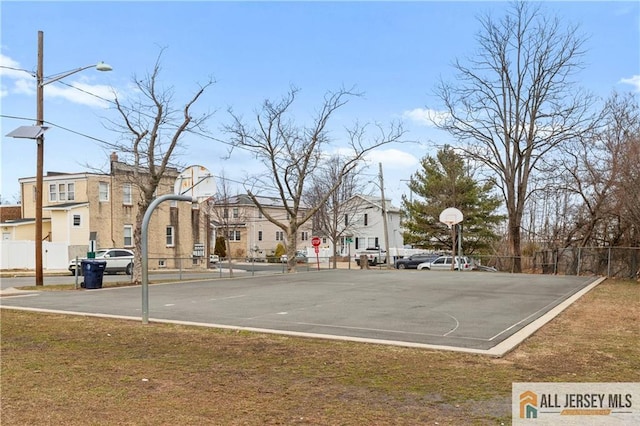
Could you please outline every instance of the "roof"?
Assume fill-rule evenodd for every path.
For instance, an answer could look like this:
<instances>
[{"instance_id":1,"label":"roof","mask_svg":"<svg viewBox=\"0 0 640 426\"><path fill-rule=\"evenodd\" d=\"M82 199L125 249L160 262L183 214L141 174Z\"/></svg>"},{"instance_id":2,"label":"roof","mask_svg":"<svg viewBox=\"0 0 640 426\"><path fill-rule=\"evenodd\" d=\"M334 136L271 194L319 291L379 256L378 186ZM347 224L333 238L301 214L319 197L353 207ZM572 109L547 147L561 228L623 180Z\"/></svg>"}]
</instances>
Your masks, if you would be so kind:
<instances>
[{"instance_id":1,"label":"roof","mask_svg":"<svg viewBox=\"0 0 640 426\"><path fill-rule=\"evenodd\" d=\"M7 227L14 227L18 226L31 224L35 223L35 218L24 218L20 219L10 220L0 223L0 226ZM43 218L43 222L51 222L50 218Z\"/></svg>"},{"instance_id":2,"label":"roof","mask_svg":"<svg viewBox=\"0 0 640 426\"><path fill-rule=\"evenodd\" d=\"M51 205L42 208L45 210L71 210L75 208L87 206L90 204L87 202L77 202L73 203L66 203Z\"/></svg>"}]
</instances>

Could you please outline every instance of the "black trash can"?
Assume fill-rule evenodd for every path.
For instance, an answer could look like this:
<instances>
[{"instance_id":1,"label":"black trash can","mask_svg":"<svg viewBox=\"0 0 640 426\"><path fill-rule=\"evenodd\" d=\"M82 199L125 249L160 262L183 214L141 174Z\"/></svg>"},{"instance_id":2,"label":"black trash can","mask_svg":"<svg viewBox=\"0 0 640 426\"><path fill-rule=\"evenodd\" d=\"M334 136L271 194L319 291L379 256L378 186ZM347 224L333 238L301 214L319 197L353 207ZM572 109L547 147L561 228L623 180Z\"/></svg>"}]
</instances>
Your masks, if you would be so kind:
<instances>
[{"instance_id":1,"label":"black trash can","mask_svg":"<svg viewBox=\"0 0 640 426\"><path fill-rule=\"evenodd\" d=\"M90 259L85 259L81 261L81 265L84 277L83 288L90 289L97 289L102 288L103 277L107 262L98 260Z\"/></svg>"}]
</instances>

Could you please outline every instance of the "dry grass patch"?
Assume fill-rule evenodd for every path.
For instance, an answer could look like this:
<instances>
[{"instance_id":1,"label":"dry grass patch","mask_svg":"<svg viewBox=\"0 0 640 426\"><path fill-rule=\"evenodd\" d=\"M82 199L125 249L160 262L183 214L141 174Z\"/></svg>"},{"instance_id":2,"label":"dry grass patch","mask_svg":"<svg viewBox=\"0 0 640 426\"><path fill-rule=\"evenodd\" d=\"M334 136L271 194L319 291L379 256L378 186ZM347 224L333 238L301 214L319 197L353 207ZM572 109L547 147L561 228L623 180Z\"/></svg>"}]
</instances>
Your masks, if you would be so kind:
<instances>
[{"instance_id":1,"label":"dry grass patch","mask_svg":"<svg viewBox=\"0 0 640 426\"><path fill-rule=\"evenodd\" d=\"M142 325L136 322L2 310L1 424L111 425L170 424L192 425L213 424L237 425L304 424L323 425L506 424L510 422L512 381L640 381L640 286L631 282L606 281L504 358L496 359L484 356L357 343L317 340L161 324Z\"/></svg>"}]
</instances>

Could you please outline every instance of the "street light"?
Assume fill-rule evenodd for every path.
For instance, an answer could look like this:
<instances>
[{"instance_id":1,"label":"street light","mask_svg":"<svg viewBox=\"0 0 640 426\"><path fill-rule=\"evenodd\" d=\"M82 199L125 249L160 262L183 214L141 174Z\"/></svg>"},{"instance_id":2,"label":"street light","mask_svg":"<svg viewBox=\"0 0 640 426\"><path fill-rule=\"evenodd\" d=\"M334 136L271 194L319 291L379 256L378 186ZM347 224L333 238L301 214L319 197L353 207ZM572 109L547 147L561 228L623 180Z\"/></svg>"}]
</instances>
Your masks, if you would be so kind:
<instances>
[{"instance_id":1,"label":"street light","mask_svg":"<svg viewBox=\"0 0 640 426\"><path fill-rule=\"evenodd\" d=\"M24 127L8 134L14 137L26 137L37 141L36 199L35 244L35 282L36 286L43 286L42 246L42 230L43 220L42 216L43 206L43 172L44 150L44 133L47 129L44 125L44 86L76 73L93 67L99 71L111 71L112 67L102 62L92 65L82 67L56 75L46 80L44 79L43 68L43 31L38 31L38 46L37 71L35 76L37 81L37 121L36 126L31 126L34 130L30 132ZM24 136L30 133L32 137ZM22 128L23 132L18 132ZM17 136L16 132L22 136Z\"/></svg>"}]
</instances>

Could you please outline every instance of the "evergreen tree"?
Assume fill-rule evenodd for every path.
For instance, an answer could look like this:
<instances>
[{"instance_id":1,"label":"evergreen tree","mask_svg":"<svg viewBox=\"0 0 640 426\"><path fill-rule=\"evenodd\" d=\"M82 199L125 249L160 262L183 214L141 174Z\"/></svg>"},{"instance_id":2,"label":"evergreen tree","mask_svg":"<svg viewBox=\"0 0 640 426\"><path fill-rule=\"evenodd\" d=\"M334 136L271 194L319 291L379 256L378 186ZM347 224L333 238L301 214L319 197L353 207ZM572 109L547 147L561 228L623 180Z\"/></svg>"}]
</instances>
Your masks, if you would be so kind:
<instances>
[{"instance_id":1,"label":"evergreen tree","mask_svg":"<svg viewBox=\"0 0 640 426\"><path fill-rule=\"evenodd\" d=\"M501 203L499 197L491 194L494 185L492 182L480 183L475 180L469 168L465 164L464 159L448 145L437 152L437 158L426 156L421 161L421 168L412 176L408 185L412 193L411 199L403 195L403 205L406 217L403 223L405 229L404 238L405 243L421 248L446 251L452 248L451 230L439 220L440 213L446 208L455 207L463 213L463 251L468 254L487 252L499 237L496 233L496 225L503 221L505 217L494 213Z\"/></svg>"}]
</instances>

